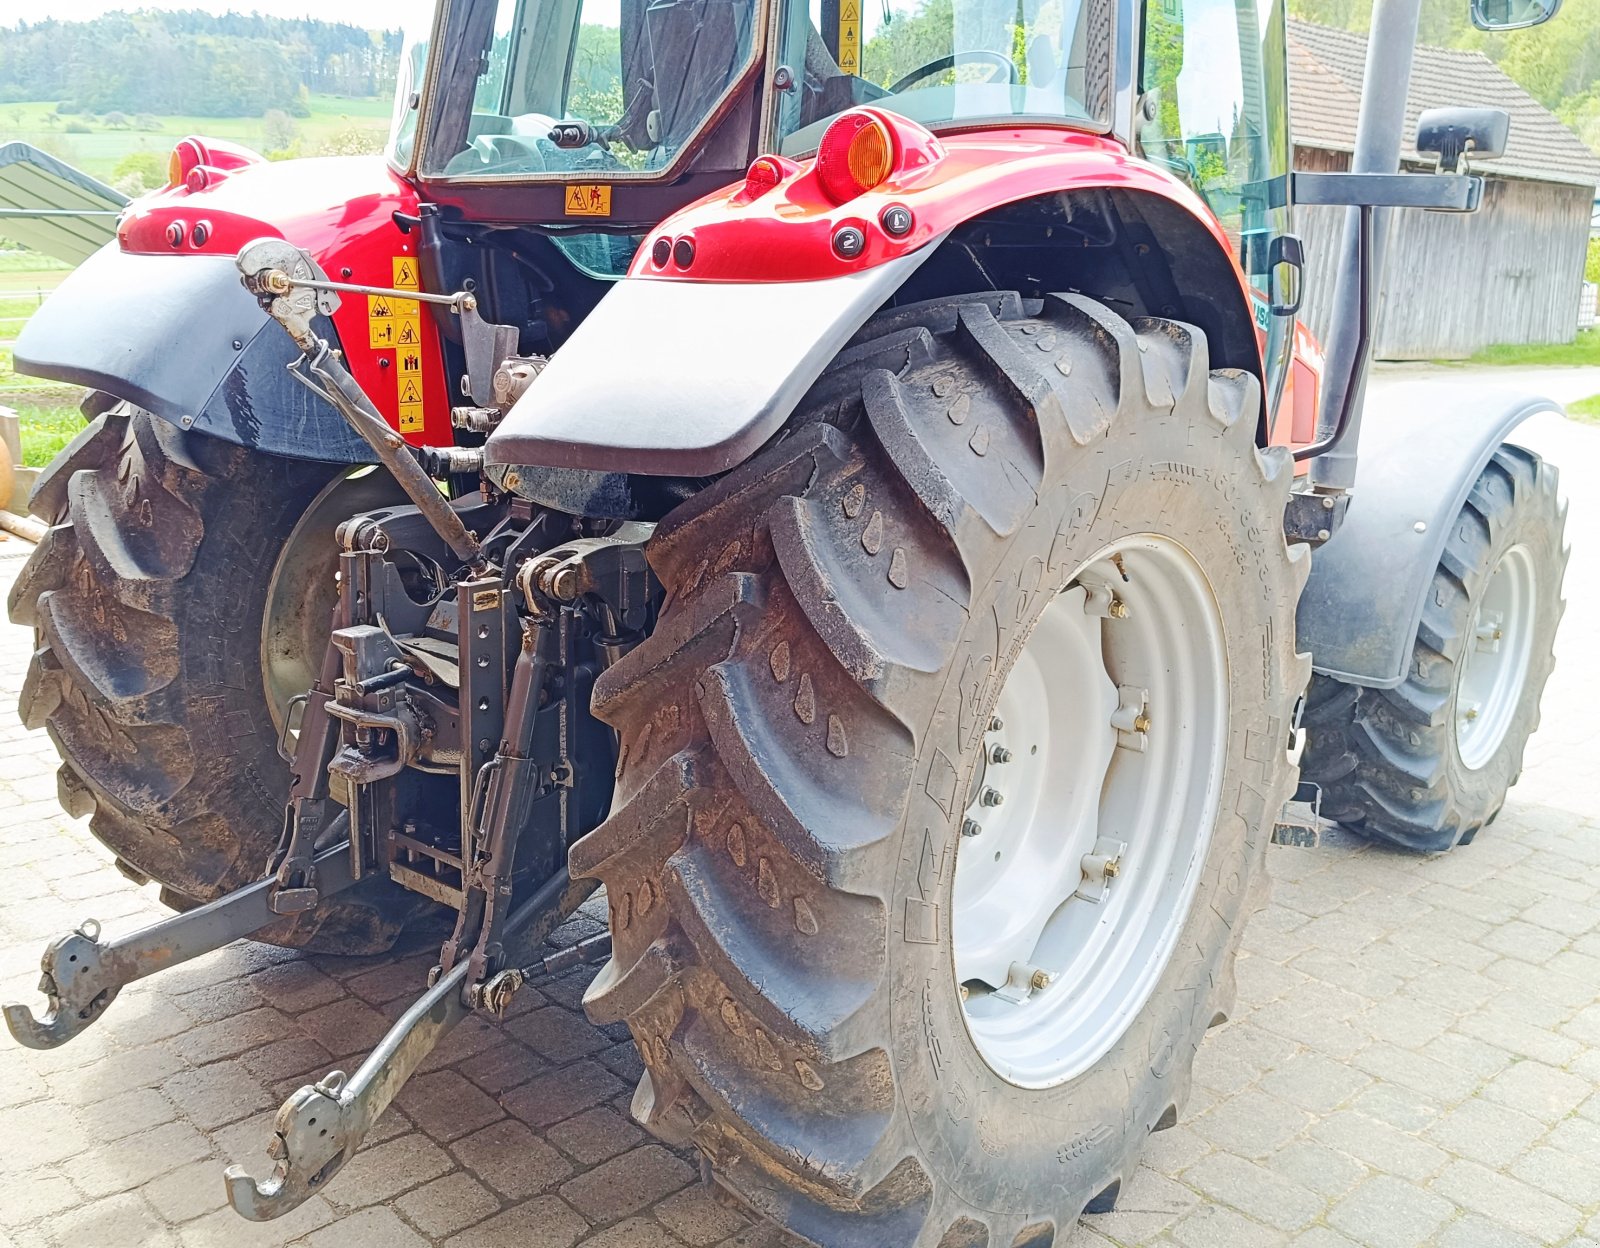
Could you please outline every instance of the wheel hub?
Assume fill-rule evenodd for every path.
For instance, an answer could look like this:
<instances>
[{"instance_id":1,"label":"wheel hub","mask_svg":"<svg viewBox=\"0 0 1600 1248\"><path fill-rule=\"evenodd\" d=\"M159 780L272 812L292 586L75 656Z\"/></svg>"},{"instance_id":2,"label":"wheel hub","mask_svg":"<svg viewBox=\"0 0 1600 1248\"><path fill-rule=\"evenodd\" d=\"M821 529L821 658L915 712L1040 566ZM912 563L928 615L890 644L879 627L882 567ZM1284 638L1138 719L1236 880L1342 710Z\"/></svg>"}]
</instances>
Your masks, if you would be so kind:
<instances>
[{"instance_id":1,"label":"wheel hub","mask_svg":"<svg viewBox=\"0 0 1600 1248\"><path fill-rule=\"evenodd\" d=\"M1503 743L1520 704L1530 662L1535 623L1537 585L1532 554L1526 546L1516 545L1504 553L1489 576L1477 609L1473 629L1458 678L1454 723L1458 754L1466 768L1475 770L1487 764Z\"/></svg>"},{"instance_id":2,"label":"wheel hub","mask_svg":"<svg viewBox=\"0 0 1600 1248\"><path fill-rule=\"evenodd\" d=\"M1194 557L1171 539L1143 535L1109 547L1087 563L1042 613L1003 686L974 773L953 882L953 956L970 1032L983 1057L999 1074L1022 1086L1051 1086L1083 1072L1116 1042L1150 995L1186 921L1211 835L1227 741L1227 670L1220 610Z\"/></svg>"}]
</instances>

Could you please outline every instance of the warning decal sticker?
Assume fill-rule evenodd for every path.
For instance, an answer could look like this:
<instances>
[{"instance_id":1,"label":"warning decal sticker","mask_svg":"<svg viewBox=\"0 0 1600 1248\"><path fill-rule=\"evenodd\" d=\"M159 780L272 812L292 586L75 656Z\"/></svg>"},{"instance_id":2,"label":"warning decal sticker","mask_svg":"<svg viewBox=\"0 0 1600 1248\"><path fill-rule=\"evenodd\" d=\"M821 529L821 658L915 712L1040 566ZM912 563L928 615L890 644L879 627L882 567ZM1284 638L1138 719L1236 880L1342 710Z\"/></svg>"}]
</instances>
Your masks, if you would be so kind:
<instances>
[{"instance_id":1,"label":"warning decal sticker","mask_svg":"<svg viewBox=\"0 0 1600 1248\"><path fill-rule=\"evenodd\" d=\"M387 295L368 295L369 346L376 351L393 352L393 366L389 367L387 357L379 361L385 372L394 377L398 430L403 433L421 433L424 429L425 370L423 365L420 302ZM391 262L390 283L395 290L420 291L420 275L416 258L412 256L394 256Z\"/></svg>"},{"instance_id":2,"label":"warning decal sticker","mask_svg":"<svg viewBox=\"0 0 1600 1248\"><path fill-rule=\"evenodd\" d=\"M564 204L565 216L583 216L606 217L611 214L611 186L603 184L575 184L567 188Z\"/></svg>"},{"instance_id":3,"label":"warning decal sticker","mask_svg":"<svg viewBox=\"0 0 1600 1248\"><path fill-rule=\"evenodd\" d=\"M854 76L860 76L861 32L859 0L843 0L840 7L838 64L843 73Z\"/></svg>"}]
</instances>

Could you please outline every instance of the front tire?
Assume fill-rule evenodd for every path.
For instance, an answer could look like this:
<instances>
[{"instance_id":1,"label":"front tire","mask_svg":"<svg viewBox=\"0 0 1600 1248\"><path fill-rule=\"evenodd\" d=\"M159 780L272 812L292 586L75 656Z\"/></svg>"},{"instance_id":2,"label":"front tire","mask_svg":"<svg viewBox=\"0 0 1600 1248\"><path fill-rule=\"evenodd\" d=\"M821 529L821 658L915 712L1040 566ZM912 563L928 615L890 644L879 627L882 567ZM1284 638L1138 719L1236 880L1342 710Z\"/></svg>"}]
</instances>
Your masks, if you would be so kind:
<instances>
[{"instance_id":1,"label":"front tire","mask_svg":"<svg viewBox=\"0 0 1600 1248\"><path fill-rule=\"evenodd\" d=\"M828 369L778 443L667 517L647 552L670 595L655 633L598 682L594 709L621 732L622 753L612 817L571 850L571 870L606 883L616 952L586 998L596 1021L627 1020L646 1065L634 1113L661 1137L698 1147L722 1184L815 1245L1047 1245L1086 1209L1108 1209L1150 1132L1175 1122L1202 1034L1232 1008L1232 964L1243 922L1264 897L1263 859L1275 814L1293 788L1289 725L1310 665L1293 651L1294 608L1309 562L1281 536L1291 472L1286 454L1254 447L1257 383L1236 370L1208 371L1205 339L1195 327L1150 318L1129 323L1078 295L1030 302L1002 294L935 302L880 315ZM1182 881L1141 987L1117 998L1123 1014L1056 1063L1025 1071L984 1033L973 998L995 999L999 973L956 932L965 857L991 849L962 826L984 804L982 770L994 756L995 712L1037 629L1071 585L1074 631L1092 595L1106 611L1105 667L1086 706L1051 713L1058 741L1114 709L1128 734L1149 736L1149 754L1119 739L1104 780L1107 796L1187 732L1216 737L1188 842L1130 816L1125 883L1142 852ZM1195 603L1214 606L1221 672L1198 673L1194 690L1216 689L1223 706L1158 683L1162 658L1116 640L1107 596L1123 598L1149 637L1182 633ZM1121 991L1047 948L1047 925L1034 960L1063 976L1038 994ZM1147 549L1161 548L1204 592L1140 595ZM1064 844L1041 861L1062 872L1066 913L1079 859L1092 845ZM1141 722L1117 684L1171 694ZM1052 766L1073 767L1076 749L1047 750Z\"/></svg>"},{"instance_id":2,"label":"front tire","mask_svg":"<svg viewBox=\"0 0 1600 1248\"><path fill-rule=\"evenodd\" d=\"M341 475L335 466L270 456L189 432L124 403L98 415L40 477L31 505L52 526L19 575L8 601L12 621L34 628L35 649L18 703L25 725L48 730L63 759L58 775L59 800L71 816L89 816L91 829L133 879L158 881L166 904L185 910L261 877L281 832L288 780L266 673L314 672L326 641L335 557L331 516L313 533L301 522ZM256 938L325 952L376 953L390 947L418 901L387 882L375 879L308 913L259 932ZM265 628L276 568L290 576L301 614L292 622ZM323 560L319 575L297 565Z\"/></svg>"},{"instance_id":3,"label":"front tire","mask_svg":"<svg viewBox=\"0 0 1600 1248\"><path fill-rule=\"evenodd\" d=\"M1564 606L1560 592L1568 553L1564 545L1565 510L1558 497L1556 470L1533 453L1508 443L1500 445L1476 481L1453 524L1432 582L1404 681L1392 690L1362 688L1318 673L1308 696L1303 776L1322 788L1321 813L1363 836L1417 852L1437 853L1468 843L1497 815L1520 774L1524 750L1539 721L1539 701L1554 664L1553 644Z\"/></svg>"}]
</instances>

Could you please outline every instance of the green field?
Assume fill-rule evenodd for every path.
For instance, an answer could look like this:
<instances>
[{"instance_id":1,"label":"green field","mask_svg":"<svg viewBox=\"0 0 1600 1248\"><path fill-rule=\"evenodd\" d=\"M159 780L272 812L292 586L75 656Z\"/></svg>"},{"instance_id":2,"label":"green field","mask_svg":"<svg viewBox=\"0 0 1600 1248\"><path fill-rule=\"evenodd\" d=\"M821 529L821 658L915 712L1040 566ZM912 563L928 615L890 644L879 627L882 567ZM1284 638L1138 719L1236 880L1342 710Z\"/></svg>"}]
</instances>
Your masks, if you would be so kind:
<instances>
[{"instance_id":1,"label":"green field","mask_svg":"<svg viewBox=\"0 0 1600 1248\"><path fill-rule=\"evenodd\" d=\"M1600 424L1600 393L1570 404L1566 410L1572 417L1589 423Z\"/></svg>"},{"instance_id":2,"label":"green field","mask_svg":"<svg viewBox=\"0 0 1600 1248\"><path fill-rule=\"evenodd\" d=\"M191 134L234 140L261 152L270 148L262 118L217 118L162 116L148 119L157 129L111 128L102 118L56 115L54 101L0 104L0 143L19 140L31 143L105 181L112 181L117 164L130 154L145 152L157 154L163 162L176 140ZM312 95L309 101L310 117L292 119L297 132L293 143L300 155L316 155L328 150L349 151L354 141L371 151L379 149L387 132L391 102L384 98L359 98ZM90 133L67 133L69 127L89 127Z\"/></svg>"},{"instance_id":3,"label":"green field","mask_svg":"<svg viewBox=\"0 0 1600 1248\"><path fill-rule=\"evenodd\" d=\"M1600 329L1580 330L1572 343L1563 344L1507 345L1487 348L1470 358L1466 363L1511 366L1588 366L1600 365Z\"/></svg>"},{"instance_id":4,"label":"green field","mask_svg":"<svg viewBox=\"0 0 1600 1248\"><path fill-rule=\"evenodd\" d=\"M68 266L31 253L0 253L0 404L19 413L24 465L38 467L47 464L84 425L77 405L83 393L79 388L51 383L16 374L12 367L12 345L26 320L69 271Z\"/></svg>"}]
</instances>

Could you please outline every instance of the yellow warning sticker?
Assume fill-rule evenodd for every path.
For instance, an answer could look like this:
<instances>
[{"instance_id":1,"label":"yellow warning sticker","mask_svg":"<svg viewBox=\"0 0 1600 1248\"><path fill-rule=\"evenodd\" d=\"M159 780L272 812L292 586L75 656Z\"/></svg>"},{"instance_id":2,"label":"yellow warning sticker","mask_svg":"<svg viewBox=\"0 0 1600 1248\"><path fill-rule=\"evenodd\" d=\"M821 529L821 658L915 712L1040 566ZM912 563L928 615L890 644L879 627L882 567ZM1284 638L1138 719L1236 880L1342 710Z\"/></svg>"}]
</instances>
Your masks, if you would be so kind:
<instances>
[{"instance_id":1,"label":"yellow warning sticker","mask_svg":"<svg viewBox=\"0 0 1600 1248\"><path fill-rule=\"evenodd\" d=\"M611 213L611 186L604 184L575 184L568 187L565 198L565 216L579 216L608 217Z\"/></svg>"},{"instance_id":2,"label":"yellow warning sticker","mask_svg":"<svg viewBox=\"0 0 1600 1248\"><path fill-rule=\"evenodd\" d=\"M413 404L420 404L422 400L422 391L419 381L415 378L401 376L399 380L399 402L402 407Z\"/></svg>"},{"instance_id":3,"label":"yellow warning sticker","mask_svg":"<svg viewBox=\"0 0 1600 1248\"><path fill-rule=\"evenodd\" d=\"M369 316L369 346L375 350L390 348L396 345L401 326L391 317L384 319ZM404 323L409 326L410 322Z\"/></svg>"},{"instance_id":4,"label":"yellow warning sticker","mask_svg":"<svg viewBox=\"0 0 1600 1248\"><path fill-rule=\"evenodd\" d=\"M419 289L417 262L413 257L393 257L392 264L392 284L395 288L415 290Z\"/></svg>"},{"instance_id":5,"label":"yellow warning sticker","mask_svg":"<svg viewBox=\"0 0 1600 1248\"><path fill-rule=\"evenodd\" d=\"M397 365L400 378L421 378L421 353L419 348L402 346L397 350Z\"/></svg>"},{"instance_id":6,"label":"yellow warning sticker","mask_svg":"<svg viewBox=\"0 0 1600 1248\"><path fill-rule=\"evenodd\" d=\"M414 403L400 403L399 408L398 428L401 433L421 432L424 428L423 405L419 402Z\"/></svg>"},{"instance_id":7,"label":"yellow warning sticker","mask_svg":"<svg viewBox=\"0 0 1600 1248\"><path fill-rule=\"evenodd\" d=\"M420 321L413 319L409 319L399 322L396 326L396 336L390 345L407 346L419 346L421 341L420 332Z\"/></svg>"},{"instance_id":8,"label":"yellow warning sticker","mask_svg":"<svg viewBox=\"0 0 1600 1248\"><path fill-rule=\"evenodd\" d=\"M840 7L838 65L845 74L859 76L861 51L861 26L858 0L843 0Z\"/></svg>"}]
</instances>

